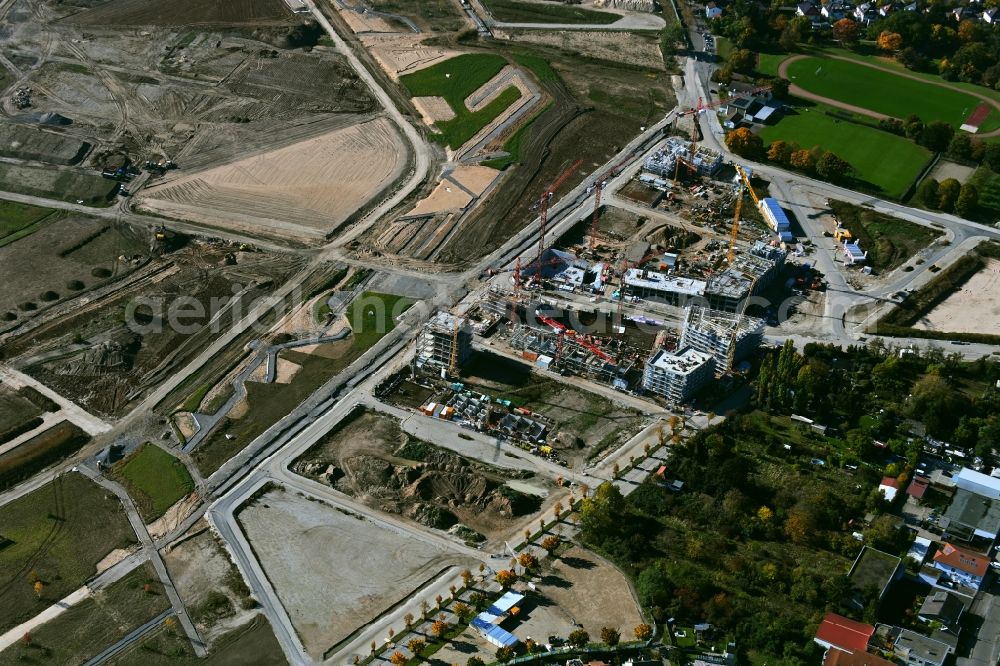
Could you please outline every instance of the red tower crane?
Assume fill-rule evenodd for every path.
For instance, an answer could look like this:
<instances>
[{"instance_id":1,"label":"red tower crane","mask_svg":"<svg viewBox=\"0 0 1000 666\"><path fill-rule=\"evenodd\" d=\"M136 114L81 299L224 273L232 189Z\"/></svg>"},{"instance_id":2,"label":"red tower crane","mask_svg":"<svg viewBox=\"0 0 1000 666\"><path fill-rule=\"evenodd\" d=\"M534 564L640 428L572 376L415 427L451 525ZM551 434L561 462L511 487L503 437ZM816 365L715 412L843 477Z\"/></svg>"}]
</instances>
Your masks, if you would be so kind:
<instances>
[{"instance_id":1,"label":"red tower crane","mask_svg":"<svg viewBox=\"0 0 1000 666\"><path fill-rule=\"evenodd\" d=\"M566 182L569 178L582 164L583 160L581 159L560 175L556 180L540 197L540 225L538 251L538 258L540 258L545 248L545 242L549 200L553 197L556 190Z\"/></svg>"},{"instance_id":2,"label":"red tower crane","mask_svg":"<svg viewBox=\"0 0 1000 666\"><path fill-rule=\"evenodd\" d=\"M594 207L592 217L592 224L590 242L590 251L594 253L595 249L599 226L599 214L601 201L602 191L608 180L616 174L622 166L628 164L630 160L627 159L614 166L596 180L594 186Z\"/></svg>"}]
</instances>

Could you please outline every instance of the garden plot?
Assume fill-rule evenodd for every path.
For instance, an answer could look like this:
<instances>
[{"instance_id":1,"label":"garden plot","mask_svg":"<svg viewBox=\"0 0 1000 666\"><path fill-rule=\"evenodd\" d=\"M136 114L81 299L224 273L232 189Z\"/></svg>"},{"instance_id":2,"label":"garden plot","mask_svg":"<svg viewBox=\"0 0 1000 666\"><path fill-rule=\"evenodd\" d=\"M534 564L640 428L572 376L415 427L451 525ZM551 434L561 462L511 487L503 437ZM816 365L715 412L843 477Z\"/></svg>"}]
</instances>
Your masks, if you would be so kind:
<instances>
[{"instance_id":1,"label":"garden plot","mask_svg":"<svg viewBox=\"0 0 1000 666\"><path fill-rule=\"evenodd\" d=\"M284 236L289 234L302 238L320 239L331 233L400 176L406 162L406 150L389 121L380 118L230 164L180 178L164 185L148 188L139 199L140 209L220 227Z\"/></svg>"},{"instance_id":2,"label":"garden plot","mask_svg":"<svg viewBox=\"0 0 1000 666\"><path fill-rule=\"evenodd\" d=\"M328 650L377 617L451 566L468 566L474 563L436 542L429 541L413 533L277 489L267 492L240 512L239 521L259 561L311 657L318 660Z\"/></svg>"},{"instance_id":3,"label":"garden plot","mask_svg":"<svg viewBox=\"0 0 1000 666\"><path fill-rule=\"evenodd\" d=\"M958 289L916 322L912 328L925 330L970 333L986 333L995 334L1000 328L1000 259L986 259L984 268L976 273Z\"/></svg>"}]
</instances>

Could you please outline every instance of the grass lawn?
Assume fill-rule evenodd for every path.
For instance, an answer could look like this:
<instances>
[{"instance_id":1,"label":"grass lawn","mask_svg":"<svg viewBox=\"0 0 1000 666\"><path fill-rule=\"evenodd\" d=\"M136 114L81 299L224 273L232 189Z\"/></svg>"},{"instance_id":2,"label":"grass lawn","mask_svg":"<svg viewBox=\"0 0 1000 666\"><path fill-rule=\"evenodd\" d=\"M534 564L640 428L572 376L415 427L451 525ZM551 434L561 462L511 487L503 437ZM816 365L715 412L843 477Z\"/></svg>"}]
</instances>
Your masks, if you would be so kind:
<instances>
[{"instance_id":1,"label":"grass lawn","mask_svg":"<svg viewBox=\"0 0 1000 666\"><path fill-rule=\"evenodd\" d=\"M756 71L762 75L769 77L776 77L778 73L778 68L781 62L790 57L790 55L785 53L780 54L758 53L758 62Z\"/></svg>"},{"instance_id":2,"label":"grass lawn","mask_svg":"<svg viewBox=\"0 0 1000 666\"><path fill-rule=\"evenodd\" d=\"M901 265L940 236L942 232L844 202L831 200L830 206L842 224L869 253L868 262L873 268L880 270L891 270Z\"/></svg>"},{"instance_id":3,"label":"grass lawn","mask_svg":"<svg viewBox=\"0 0 1000 666\"><path fill-rule=\"evenodd\" d=\"M823 105L797 107L797 113L784 116L774 125L765 128L760 134L766 145L776 140L794 141L806 149L818 145L824 149L835 153L850 163L859 178L879 188L886 196L900 198L930 159L930 151L904 138L866 126L840 120L823 113Z\"/></svg>"},{"instance_id":4,"label":"grass lawn","mask_svg":"<svg viewBox=\"0 0 1000 666\"><path fill-rule=\"evenodd\" d=\"M808 91L898 118L904 118L911 113L916 113L925 121L942 120L958 128L980 102L970 95L898 76L889 72L846 61L809 57L789 64L788 75L790 80Z\"/></svg>"},{"instance_id":5,"label":"grass lawn","mask_svg":"<svg viewBox=\"0 0 1000 666\"><path fill-rule=\"evenodd\" d=\"M135 538L117 498L79 474L68 473L41 488L0 508L0 543L6 544L0 551L0 628L3 632L30 618L78 588L96 573L96 564L112 550L135 543ZM45 586L39 596L33 590L32 571Z\"/></svg>"},{"instance_id":6,"label":"grass lawn","mask_svg":"<svg viewBox=\"0 0 1000 666\"><path fill-rule=\"evenodd\" d=\"M148 561L120 580L32 631L30 645L20 641L0 654L0 664L78 664L86 661L171 606L162 585Z\"/></svg>"},{"instance_id":7,"label":"grass lawn","mask_svg":"<svg viewBox=\"0 0 1000 666\"><path fill-rule=\"evenodd\" d=\"M148 443L141 446L137 451L115 465L112 471L112 476L124 485L133 499L144 521L148 523L160 517L175 503L190 493L194 488L194 483L186 467L177 459L157 446Z\"/></svg>"},{"instance_id":8,"label":"grass lawn","mask_svg":"<svg viewBox=\"0 0 1000 666\"><path fill-rule=\"evenodd\" d=\"M621 15L608 12L592 10L574 6L551 3L547 4L519 2L511 0L485 0L483 4L493 15L496 20L501 22L532 23L587 24L598 24L605 25L613 23L621 19Z\"/></svg>"},{"instance_id":9,"label":"grass lawn","mask_svg":"<svg viewBox=\"0 0 1000 666\"><path fill-rule=\"evenodd\" d=\"M497 98L475 113L465 106L465 99L493 78L507 63L506 58L493 54L464 54L417 72L401 77L400 82L412 96L439 96L445 99L457 116L452 119L434 124L441 133L434 138L454 148L460 146L517 100L521 96L516 88L508 87Z\"/></svg>"},{"instance_id":10,"label":"grass lawn","mask_svg":"<svg viewBox=\"0 0 1000 666\"><path fill-rule=\"evenodd\" d=\"M325 345L330 352L305 353L292 350L282 352L281 357L300 366L292 381L286 384L250 382L246 383L248 406L247 414L240 418L225 418L215 431L194 450L193 457L201 473L208 476L263 432L276 423L321 386L359 358L395 327L395 319L415 302L410 299L395 295L364 291L349 307L346 315L353 334L343 341ZM232 435L233 439L226 438L226 434Z\"/></svg>"},{"instance_id":11,"label":"grass lawn","mask_svg":"<svg viewBox=\"0 0 1000 666\"><path fill-rule=\"evenodd\" d=\"M152 631L127 649L107 662L113 666L240 666L247 664L282 664L287 663L283 653L266 619L261 615L256 615L250 622L229 632L214 640L208 656L202 659L196 657L182 629L176 624L170 627L164 626Z\"/></svg>"},{"instance_id":12,"label":"grass lawn","mask_svg":"<svg viewBox=\"0 0 1000 666\"><path fill-rule=\"evenodd\" d=\"M979 219L984 222L995 223L1000 217L1000 175L992 171L989 167L980 166L969 181L976 186L979 193Z\"/></svg>"},{"instance_id":13,"label":"grass lawn","mask_svg":"<svg viewBox=\"0 0 1000 666\"><path fill-rule=\"evenodd\" d=\"M42 222L56 211L52 209L39 207L7 201L0 201L0 247L15 241L36 231Z\"/></svg>"}]
</instances>

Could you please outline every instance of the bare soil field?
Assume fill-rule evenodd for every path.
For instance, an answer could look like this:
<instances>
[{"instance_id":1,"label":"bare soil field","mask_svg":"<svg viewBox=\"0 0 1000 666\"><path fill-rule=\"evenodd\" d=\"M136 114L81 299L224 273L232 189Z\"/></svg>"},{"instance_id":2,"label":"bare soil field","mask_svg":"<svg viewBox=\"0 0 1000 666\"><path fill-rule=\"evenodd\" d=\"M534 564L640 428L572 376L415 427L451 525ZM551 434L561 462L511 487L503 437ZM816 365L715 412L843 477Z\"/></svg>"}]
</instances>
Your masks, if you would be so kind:
<instances>
[{"instance_id":1,"label":"bare soil field","mask_svg":"<svg viewBox=\"0 0 1000 666\"><path fill-rule=\"evenodd\" d=\"M593 640L598 640L601 628L610 626L618 629L623 640L632 640L633 628L643 622L638 605L632 596L628 582L624 575L608 562L591 552L579 547L572 547L556 560L545 559L542 567L540 580L534 582L535 590L517 588L527 597L519 606L521 611L515 618L505 621L502 626L521 637L530 636L540 642L553 635L565 638L574 630L581 627L589 633ZM475 655L487 662L495 658L496 648L483 639L475 629L467 628L460 636L437 652L433 657L445 664L462 664Z\"/></svg>"},{"instance_id":2,"label":"bare soil field","mask_svg":"<svg viewBox=\"0 0 1000 666\"><path fill-rule=\"evenodd\" d=\"M69 301L59 313L65 316L40 322L28 333L4 342L2 350L9 362L96 414L119 416L132 404L232 324L232 311L212 319L238 293L244 314L252 301L268 294L301 265L301 259L262 253L234 252L235 265L227 264L225 256L231 251L226 246L193 241L180 250L166 254L142 267L115 291L83 302ZM182 302L187 314L171 315Z\"/></svg>"},{"instance_id":3,"label":"bare soil field","mask_svg":"<svg viewBox=\"0 0 1000 666\"><path fill-rule=\"evenodd\" d=\"M918 329L953 332L994 333L1000 329L1000 259L985 259L986 267L975 274L954 293L949 296L912 326Z\"/></svg>"},{"instance_id":4,"label":"bare soil field","mask_svg":"<svg viewBox=\"0 0 1000 666\"><path fill-rule=\"evenodd\" d=\"M540 498L517 491L505 484L524 475L486 465L416 439L403 432L397 419L372 411L358 410L334 428L294 463L294 469L299 473L322 481L372 507L388 513L402 515L422 525L443 530L452 530L464 538L479 541L483 539L469 533L468 528L489 538L510 529L511 523L538 510L541 504Z\"/></svg>"},{"instance_id":5,"label":"bare soil field","mask_svg":"<svg viewBox=\"0 0 1000 666\"><path fill-rule=\"evenodd\" d=\"M439 96L419 97L411 97L411 101L423 120L429 126L433 126L436 122L452 120L455 116L455 113L445 99Z\"/></svg>"},{"instance_id":6,"label":"bare soil field","mask_svg":"<svg viewBox=\"0 0 1000 666\"><path fill-rule=\"evenodd\" d=\"M462 210L466 208L488 188L498 176L500 172L489 167L461 165L446 173L430 195L419 201L413 209L406 213L406 217L417 217Z\"/></svg>"},{"instance_id":7,"label":"bare soil field","mask_svg":"<svg viewBox=\"0 0 1000 666\"><path fill-rule=\"evenodd\" d=\"M459 55L458 51L422 44L428 38L424 35L408 33L363 34L361 41L379 64L393 80L398 80L399 76L412 73Z\"/></svg>"},{"instance_id":8,"label":"bare soil field","mask_svg":"<svg viewBox=\"0 0 1000 666\"><path fill-rule=\"evenodd\" d=\"M62 170L23 165L0 164L0 190L35 196L57 199L73 203L80 201L87 205L98 207L106 207L111 203L118 184L113 181L102 178L99 173L79 170Z\"/></svg>"},{"instance_id":9,"label":"bare soil field","mask_svg":"<svg viewBox=\"0 0 1000 666\"><path fill-rule=\"evenodd\" d=\"M975 167L971 167L946 160L940 160L927 177L933 178L939 182L951 178L953 178L964 184L975 172Z\"/></svg>"},{"instance_id":10,"label":"bare soil field","mask_svg":"<svg viewBox=\"0 0 1000 666\"><path fill-rule=\"evenodd\" d=\"M303 238L322 238L331 233L353 214L400 176L406 163L404 146L388 120L379 119L332 132L310 140L185 177L145 191L139 204L142 209L209 224L238 229L263 227L262 231L276 236L290 233Z\"/></svg>"},{"instance_id":11,"label":"bare soil field","mask_svg":"<svg viewBox=\"0 0 1000 666\"><path fill-rule=\"evenodd\" d=\"M578 54L584 57L621 63L665 71L662 52L656 36L625 32L605 31L541 31L513 30L497 34L500 39L509 39L518 43L537 44L559 48L564 51Z\"/></svg>"},{"instance_id":12,"label":"bare soil field","mask_svg":"<svg viewBox=\"0 0 1000 666\"><path fill-rule=\"evenodd\" d=\"M246 607L252 607L248 591L238 569L234 566L224 548L203 519L194 525L188 533L189 537L170 550L164 551L163 558L179 594L192 615L200 634L210 642L232 625L246 622L253 615Z\"/></svg>"},{"instance_id":13,"label":"bare soil field","mask_svg":"<svg viewBox=\"0 0 1000 666\"><path fill-rule=\"evenodd\" d=\"M92 148L91 144L57 132L34 127L4 122L0 122L0 156L31 160L45 161L56 164L74 165L80 162Z\"/></svg>"},{"instance_id":14,"label":"bare soil field","mask_svg":"<svg viewBox=\"0 0 1000 666\"><path fill-rule=\"evenodd\" d=\"M56 213L34 233L0 248L0 282L5 286L0 292L0 332L11 329L69 298L73 298L131 273L148 260L151 240L149 233L124 224L117 224L77 214Z\"/></svg>"},{"instance_id":15,"label":"bare soil field","mask_svg":"<svg viewBox=\"0 0 1000 666\"><path fill-rule=\"evenodd\" d=\"M263 568L311 657L318 660L329 649L403 599L448 567L473 563L437 545L384 523L379 523L276 488L240 510L239 521ZM294 543L298 546L290 551L288 543Z\"/></svg>"},{"instance_id":16,"label":"bare soil field","mask_svg":"<svg viewBox=\"0 0 1000 666\"><path fill-rule=\"evenodd\" d=\"M117 25L218 26L285 24L293 22L295 18L282 0L217 0L213 2L204 2L200 0L175 0L165 3L154 0L111 0L107 2L95 3L94 7L72 15L71 21L85 25Z\"/></svg>"}]
</instances>

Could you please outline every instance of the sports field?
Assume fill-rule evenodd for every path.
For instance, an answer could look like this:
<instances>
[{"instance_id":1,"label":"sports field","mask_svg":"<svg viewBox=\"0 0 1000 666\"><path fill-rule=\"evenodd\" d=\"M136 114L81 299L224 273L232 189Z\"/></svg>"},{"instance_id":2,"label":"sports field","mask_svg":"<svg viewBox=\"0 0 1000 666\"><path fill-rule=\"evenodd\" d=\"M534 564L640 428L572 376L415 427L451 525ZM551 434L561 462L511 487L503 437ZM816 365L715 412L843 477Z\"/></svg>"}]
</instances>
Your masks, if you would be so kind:
<instances>
[{"instance_id":1,"label":"sports field","mask_svg":"<svg viewBox=\"0 0 1000 666\"><path fill-rule=\"evenodd\" d=\"M492 54L464 54L400 78L400 82L413 97L429 97L438 96L444 98L456 115L453 119L434 123L441 134L436 136L441 142L454 148L458 148L521 97L519 92L513 85L502 91L498 97L477 112L470 111L465 104L466 98L496 76L508 62L503 57Z\"/></svg>"},{"instance_id":2,"label":"sports field","mask_svg":"<svg viewBox=\"0 0 1000 666\"><path fill-rule=\"evenodd\" d=\"M943 120L957 128L980 102L971 95L895 75L889 72L842 60L808 57L788 63L788 79L806 91L897 118L904 118L914 112L924 121Z\"/></svg>"},{"instance_id":3,"label":"sports field","mask_svg":"<svg viewBox=\"0 0 1000 666\"><path fill-rule=\"evenodd\" d=\"M880 188L885 195L896 198L901 197L927 163L931 156L929 151L904 138L869 127L837 119L824 113L821 106L797 108L797 113L784 116L776 125L767 127L760 133L765 145L777 140L794 141L804 148L810 148L818 145L825 150L833 152L851 164L858 178Z\"/></svg>"}]
</instances>

